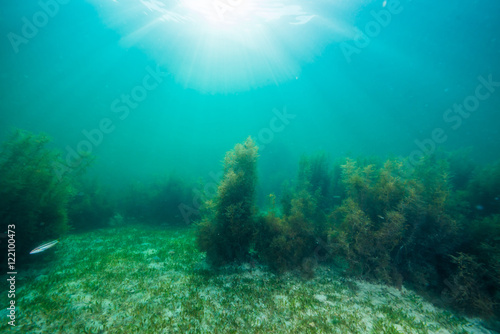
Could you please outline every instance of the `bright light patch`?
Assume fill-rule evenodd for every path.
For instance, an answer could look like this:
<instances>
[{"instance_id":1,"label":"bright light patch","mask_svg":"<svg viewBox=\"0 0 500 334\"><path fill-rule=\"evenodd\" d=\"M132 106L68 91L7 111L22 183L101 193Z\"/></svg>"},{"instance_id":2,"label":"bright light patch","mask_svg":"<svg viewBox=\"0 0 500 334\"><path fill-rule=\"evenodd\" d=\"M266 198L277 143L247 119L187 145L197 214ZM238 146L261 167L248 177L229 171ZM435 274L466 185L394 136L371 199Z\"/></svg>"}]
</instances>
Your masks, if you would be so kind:
<instances>
[{"instance_id":1,"label":"bright light patch","mask_svg":"<svg viewBox=\"0 0 500 334\"><path fill-rule=\"evenodd\" d=\"M279 84L287 80L292 80L299 76L303 63L314 59L328 43L343 35L347 30L340 21L326 18L322 15L325 5L315 7L310 1L240 0L120 0L106 2L106 6L99 0L89 0L95 1L107 23L123 35L122 44L127 47L136 46L141 48L171 73L177 82L187 88L192 88L207 92L231 92L245 90L269 84ZM328 8L336 7L329 1Z\"/></svg>"}]
</instances>

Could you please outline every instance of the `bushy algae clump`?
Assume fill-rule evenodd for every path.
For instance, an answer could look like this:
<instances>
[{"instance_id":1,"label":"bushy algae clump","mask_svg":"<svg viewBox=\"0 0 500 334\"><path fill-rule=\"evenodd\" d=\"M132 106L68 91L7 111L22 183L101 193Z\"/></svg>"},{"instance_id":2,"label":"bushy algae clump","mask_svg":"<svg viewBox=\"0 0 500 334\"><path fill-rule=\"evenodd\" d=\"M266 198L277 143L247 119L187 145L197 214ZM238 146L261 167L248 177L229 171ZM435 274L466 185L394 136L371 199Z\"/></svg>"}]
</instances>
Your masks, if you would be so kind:
<instances>
[{"instance_id":1,"label":"bushy algae clump","mask_svg":"<svg viewBox=\"0 0 500 334\"><path fill-rule=\"evenodd\" d=\"M467 182L454 182L455 175L465 175L450 168L450 160L445 157L429 156L423 158L418 166L411 170L405 167L401 161L387 160L383 166L372 164L357 164L355 160L347 159L342 166L342 180L346 193L341 205L335 208L329 218L329 244L333 252L347 259L349 272L357 276L380 281L400 287L403 282L420 290L436 294L441 303L451 304L467 313L489 316L499 316L500 289L499 270L500 221L494 216L483 218L469 209L474 204L464 199L478 196L458 189L457 184L467 184ZM478 191L477 176L470 179L467 188ZM494 193L489 185L484 190ZM487 167L487 174L495 174ZM493 204L489 210L494 210Z\"/></svg>"},{"instance_id":2,"label":"bushy algae clump","mask_svg":"<svg viewBox=\"0 0 500 334\"><path fill-rule=\"evenodd\" d=\"M332 174L329 169L329 162L326 154L321 153L311 157L304 156L300 161L298 175L296 184L285 189L282 199L283 214L280 218L276 213L277 209L273 207L267 214L259 216L256 240L256 248L262 261L278 272L283 272L290 269L301 268L306 277L311 277L318 259L325 256L327 235L327 212L332 208L333 198L332 187L333 181Z\"/></svg>"},{"instance_id":3,"label":"bushy algae clump","mask_svg":"<svg viewBox=\"0 0 500 334\"><path fill-rule=\"evenodd\" d=\"M30 250L44 241L58 238L69 229L67 206L74 193L73 178L86 167L84 162L72 169L72 175L66 174L58 175L56 171L58 164L63 164L58 153L46 147L50 139L44 134L35 135L27 131L16 130L2 146L0 154L0 220L6 226L11 224L15 225L16 241L16 256L21 257L27 254Z\"/></svg>"},{"instance_id":4,"label":"bushy algae clump","mask_svg":"<svg viewBox=\"0 0 500 334\"><path fill-rule=\"evenodd\" d=\"M276 195L269 195L270 203L268 212L256 214L253 201L256 178L255 173L256 149L248 139L245 145L238 144L226 157L224 175L217 198L207 203L208 209L199 229L198 244L212 262L219 264L247 260L250 248L257 259L278 273L298 269L307 278L313 277L315 267L320 263L330 264L343 262L349 275L401 287L403 283L422 291L434 293L442 303L451 304L465 312L493 316L500 316L500 221L499 216L500 170L499 164L475 169L465 158L463 163L453 155L435 155L423 157L419 164L411 170L402 160L392 159L382 162L372 159L358 159L346 158L331 167L325 153L301 158L297 180L291 185L286 186L281 195L281 208L276 208Z\"/></svg>"},{"instance_id":5,"label":"bushy algae clump","mask_svg":"<svg viewBox=\"0 0 500 334\"><path fill-rule=\"evenodd\" d=\"M218 265L238 261L248 260L249 251L254 232L255 208L255 189L257 182L257 167L258 148L250 136L243 144L238 144L226 154L224 161L224 172L222 180L219 185L217 195L214 200L207 203L207 213L200 225L197 240L200 249L206 252L210 262Z\"/></svg>"},{"instance_id":6,"label":"bushy algae clump","mask_svg":"<svg viewBox=\"0 0 500 334\"><path fill-rule=\"evenodd\" d=\"M224 172L215 197L207 201L201 209L203 215L196 231L196 243L212 265L219 266L236 262L250 262L249 270L261 274L259 262L266 265L274 272L299 271L305 279L313 279L315 272L329 273L330 265L341 264L348 275L392 285L404 292L403 284L432 296L440 304L452 305L462 312L500 318L500 163L484 167L474 166L469 160L453 154L425 156L413 170L398 159L379 160L345 158L332 163L324 153L303 157L300 161L296 180L289 183L278 196L268 194L269 206L267 212L259 212L256 207L257 165L258 149L251 137L225 154ZM76 228L105 226L114 212L113 208L120 208L127 218L167 222L174 221L179 201L189 198L186 183L175 177L131 191L120 199L113 198L97 184L81 177L87 163L71 168L72 173L57 174L58 167L65 166L57 152L47 148L48 137L18 130L3 144L0 153L0 221L6 225L15 223L17 256L23 256L40 243L61 237L72 225ZM148 260L165 261L182 250L165 248L148 254ZM160 268L162 264L147 262L147 270ZM122 225L124 218L115 212L115 224ZM326 303L325 295L318 290L319 302ZM93 253L92 266L102 260Z\"/></svg>"}]
</instances>

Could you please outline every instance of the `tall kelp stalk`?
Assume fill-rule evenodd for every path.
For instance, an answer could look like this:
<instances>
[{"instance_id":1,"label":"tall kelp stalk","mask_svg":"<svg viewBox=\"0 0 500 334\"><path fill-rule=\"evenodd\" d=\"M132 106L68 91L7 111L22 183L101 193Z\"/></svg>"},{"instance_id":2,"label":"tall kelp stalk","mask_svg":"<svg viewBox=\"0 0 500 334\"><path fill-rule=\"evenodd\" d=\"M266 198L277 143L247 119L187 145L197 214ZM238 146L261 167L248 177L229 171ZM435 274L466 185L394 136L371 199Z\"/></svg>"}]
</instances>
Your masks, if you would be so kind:
<instances>
[{"instance_id":1,"label":"tall kelp stalk","mask_svg":"<svg viewBox=\"0 0 500 334\"><path fill-rule=\"evenodd\" d=\"M215 265L220 265L231 262L247 260L254 231L255 199L255 190L257 182L257 167L258 148L250 137L242 144L238 144L226 154L224 161L224 172L222 180L218 188L218 193L215 199L206 203L207 208L206 213L200 224L197 239L198 247L206 253L210 262Z\"/></svg>"},{"instance_id":2,"label":"tall kelp stalk","mask_svg":"<svg viewBox=\"0 0 500 334\"><path fill-rule=\"evenodd\" d=\"M36 135L22 130L16 130L2 146L0 154L0 220L5 229L9 224L15 232L16 258L27 255L30 250L44 241L58 238L69 229L68 220L67 205L74 193L72 182L72 177L85 169L86 163L80 163L78 167L74 168L64 165L58 153L45 147L50 140L45 134ZM59 174L60 166L64 166L66 171L72 171L72 173Z\"/></svg>"}]
</instances>

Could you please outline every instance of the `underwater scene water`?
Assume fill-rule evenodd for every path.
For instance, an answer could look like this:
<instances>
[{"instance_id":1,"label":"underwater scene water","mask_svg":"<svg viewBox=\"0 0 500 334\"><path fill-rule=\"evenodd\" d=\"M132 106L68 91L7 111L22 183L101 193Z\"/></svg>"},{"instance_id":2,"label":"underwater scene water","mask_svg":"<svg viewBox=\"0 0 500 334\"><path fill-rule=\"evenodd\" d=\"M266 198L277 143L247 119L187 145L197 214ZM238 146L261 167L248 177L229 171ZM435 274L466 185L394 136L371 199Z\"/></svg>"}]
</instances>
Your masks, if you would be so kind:
<instances>
[{"instance_id":1,"label":"underwater scene water","mask_svg":"<svg viewBox=\"0 0 500 334\"><path fill-rule=\"evenodd\" d=\"M323 0L28 0L3 2L0 6L0 120L0 245L1 257L0 333L500 333L500 5L499 1Z\"/></svg>"}]
</instances>

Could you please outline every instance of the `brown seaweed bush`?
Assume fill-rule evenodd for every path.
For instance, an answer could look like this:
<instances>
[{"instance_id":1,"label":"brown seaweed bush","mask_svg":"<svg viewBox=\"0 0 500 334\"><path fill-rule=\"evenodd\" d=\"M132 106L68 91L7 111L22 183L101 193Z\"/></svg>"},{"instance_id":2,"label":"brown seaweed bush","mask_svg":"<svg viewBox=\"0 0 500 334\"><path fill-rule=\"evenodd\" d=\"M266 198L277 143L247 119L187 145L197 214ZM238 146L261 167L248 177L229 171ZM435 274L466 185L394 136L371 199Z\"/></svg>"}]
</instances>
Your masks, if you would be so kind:
<instances>
[{"instance_id":1,"label":"brown seaweed bush","mask_svg":"<svg viewBox=\"0 0 500 334\"><path fill-rule=\"evenodd\" d=\"M0 220L5 228L9 225L15 225L16 241L16 253L20 256L26 255L33 248L42 242L58 238L68 231L69 227L68 220L67 205L75 192L72 183L73 179L69 174L59 175L54 171L63 163L58 153L46 147L50 140L45 134L36 135L24 130L16 130L3 145L0 154ZM81 164L74 172L83 170L85 164Z\"/></svg>"},{"instance_id":2,"label":"brown seaweed bush","mask_svg":"<svg viewBox=\"0 0 500 334\"><path fill-rule=\"evenodd\" d=\"M256 250L263 261L270 266L271 269L280 273L289 270L297 268L302 269L304 274L311 276L314 269L313 266L303 264L307 263L310 264L310 260L314 258L317 244L314 222L311 218L316 213L316 203L312 196L306 191L302 191L297 194L291 202L290 214L281 218L277 217L274 211L272 210L265 215L260 217L256 234Z\"/></svg>"},{"instance_id":3,"label":"brown seaweed bush","mask_svg":"<svg viewBox=\"0 0 500 334\"><path fill-rule=\"evenodd\" d=\"M455 265L455 269L452 275L444 281L446 287L441 294L443 298L461 311L470 314L481 314L491 316L494 312L494 301L491 295L488 294L485 288L485 282L483 279L487 272L483 264L478 262L476 257L463 253L459 253L455 256L450 256L451 262Z\"/></svg>"},{"instance_id":4,"label":"brown seaweed bush","mask_svg":"<svg viewBox=\"0 0 500 334\"><path fill-rule=\"evenodd\" d=\"M447 160L429 156L423 158L418 166L412 170L406 169L401 162L389 160L383 165L363 164L348 158L342 166L342 177L347 197L329 216L329 243L331 251L342 256L347 260L351 274L400 286L404 282L418 289L441 294L444 300L461 310L472 314L499 315L500 291L500 215L490 215L495 212L495 196L500 190L497 184L497 170L494 165L472 172L470 166L462 168L455 163L454 170L465 170L460 181L461 191L454 190L451 180L451 171ZM486 204L487 216L479 215L464 208L471 205L467 199ZM472 176L467 186L463 175Z\"/></svg>"},{"instance_id":5,"label":"brown seaweed bush","mask_svg":"<svg viewBox=\"0 0 500 334\"><path fill-rule=\"evenodd\" d=\"M407 227L406 212L409 208L414 195L412 187L406 182L402 168L402 164L396 161L387 161L383 167L377 167L373 164L359 167L355 161L348 158L342 166L342 180L345 185L347 198L329 217L330 223L332 227L330 231L330 245L335 252L344 256L349 264L349 271L353 274L369 278L373 278L387 282L401 281L396 271L396 262L393 255L396 247L400 247Z\"/></svg>"},{"instance_id":6,"label":"brown seaweed bush","mask_svg":"<svg viewBox=\"0 0 500 334\"><path fill-rule=\"evenodd\" d=\"M301 158L295 187L286 186L281 202L283 206L283 217L277 217L275 210L259 218L256 240L256 249L262 260L278 273L293 269L299 269L307 278L312 277L316 263L323 258L327 239L327 215L333 206L332 187L334 182L326 154L320 153L309 157L305 156Z\"/></svg>"},{"instance_id":7,"label":"brown seaweed bush","mask_svg":"<svg viewBox=\"0 0 500 334\"><path fill-rule=\"evenodd\" d=\"M342 166L342 180L345 185L347 199L330 215L330 241L332 249L345 256L349 263L350 271L354 274L398 285L405 279L422 286L438 284L436 267L444 256L453 248L458 230L457 222L446 213L446 206L449 193L446 164L430 160L424 161L413 171L407 170L401 161L389 160L380 166L374 164L360 165L350 158Z\"/></svg>"},{"instance_id":8,"label":"brown seaweed bush","mask_svg":"<svg viewBox=\"0 0 500 334\"><path fill-rule=\"evenodd\" d=\"M224 161L224 172L222 180L218 187L218 192L214 201L206 204L209 209L201 221L198 232L197 241L199 248L206 253L210 262L216 265L220 265L236 261L244 261L248 259L250 247L255 228L255 189L257 182L257 167L258 148L250 137L242 144L238 144L226 154Z\"/></svg>"},{"instance_id":9,"label":"brown seaweed bush","mask_svg":"<svg viewBox=\"0 0 500 334\"><path fill-rule=\"evenodd\" d=\"M465 225L462 238L463 242L457 249L456 254L450 256L452 264L449 277L445 280L447 300L460 309L469 313L500 317L500 214L472 220Z\"/></svg>"},{"instance_id":10,"label":"brown seaweed bush","mask_svg":"<svg viewBox=\"0 0 500 334\"><path fill-rule=\"evenodd\" d=\"M415 168L409 168L402 160L390 159L384 162L348 158L331 168L323 154L301 158L297 179L294 184L286 186L281 198L282 210L275 208L275 195L270 195L271 205L267 212L254 218L252 199L239 192L243 189L252 196L256 177L252 167L239 168L239 155L252 162L257 153L244 153L244 147L238 146L227 157L224 178L219 188L219 197L206 203L206 213L200 227L198 243L213 263L224 263L237 259L245 259L252 247L260 260L278 273L298 269L307 277L312 277L316 264L339 257L345 259L350 274L400 287L404 283L418 290L433 293L446 302L467 313L500 316L500 215L496 215L498 196L500 192L499 163L482 169L470 166L470 160L465 160L463 167L457 155L425 156ZM479 214L470 209L476 203L482 207Z\"/></svg>"}]
</instances>

